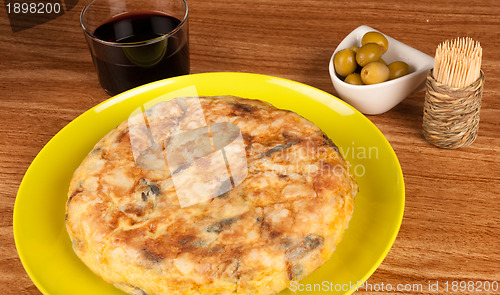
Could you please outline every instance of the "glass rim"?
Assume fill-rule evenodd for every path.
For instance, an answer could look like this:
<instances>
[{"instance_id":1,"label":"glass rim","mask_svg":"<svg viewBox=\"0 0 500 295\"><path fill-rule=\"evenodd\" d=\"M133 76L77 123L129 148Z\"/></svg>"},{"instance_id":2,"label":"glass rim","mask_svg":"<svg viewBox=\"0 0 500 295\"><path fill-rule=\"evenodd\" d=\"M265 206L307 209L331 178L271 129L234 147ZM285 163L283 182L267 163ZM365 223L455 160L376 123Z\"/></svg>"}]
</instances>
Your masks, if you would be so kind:
<instances>
[{"instance_id":1,"label":"glass rim","mask_svg":"<svg viewBox=\"0 0 500 295\"><path fill-rule=\"evenodd\" d=\"M184 16L180 23L171 31L161 36L151 39L143 41L136 42L122 43L109 41L105 41L97 37L92 33L88 31L84 23L83 19L84 15L90 7L96 0L92 0L85 5L80 14L80 24L86 36L91 38L96 41L105 45L117 47L132 47L145 45L152 44L165 39L173 35L179 31L184 25L187 21L189 12L188 5L186 0L180 0L184 3L185 11ZM120 15L119 13L115 15Z\"/></svg>"}]
</instances>

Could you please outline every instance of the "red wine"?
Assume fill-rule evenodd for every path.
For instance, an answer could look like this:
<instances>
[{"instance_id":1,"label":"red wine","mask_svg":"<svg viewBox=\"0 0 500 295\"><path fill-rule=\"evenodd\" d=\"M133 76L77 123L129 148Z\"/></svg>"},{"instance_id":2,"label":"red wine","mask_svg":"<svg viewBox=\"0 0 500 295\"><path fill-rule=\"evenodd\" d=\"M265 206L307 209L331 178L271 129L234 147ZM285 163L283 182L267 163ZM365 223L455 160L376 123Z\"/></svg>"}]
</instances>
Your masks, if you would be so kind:
<instances>
[{"instance_id":1,"label":"red wine","mask_svg":"<svg viewBox=\"0 0 500 295\"><path fill-rule=\"evenodd\" d=\"M156 12L125 13L111 19L97 28L93 34L98 40L92 40L94 62L98 75L101 84L106 91L113 95L143 84L170 77L188 74L190 69L187 27L187 23L174 31L181 23L181 21L169 15ZM164 36L173 31L172 35ZM116 42L111 44L105 42Z\"/></svg>"}]
</instances>

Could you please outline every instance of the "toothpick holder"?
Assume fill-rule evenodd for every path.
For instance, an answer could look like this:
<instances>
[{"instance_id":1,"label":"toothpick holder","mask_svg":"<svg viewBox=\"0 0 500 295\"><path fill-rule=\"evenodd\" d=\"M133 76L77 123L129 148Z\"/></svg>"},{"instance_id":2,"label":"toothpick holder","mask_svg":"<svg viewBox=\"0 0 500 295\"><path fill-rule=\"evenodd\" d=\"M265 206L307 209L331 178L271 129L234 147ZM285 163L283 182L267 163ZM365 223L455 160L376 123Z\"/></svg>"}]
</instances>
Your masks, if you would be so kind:
<instances>
[{"instance_id":1,"label":"toothpick holder","mask_svg":"<svg viewBox=\"0 0 500 295\"><path fill-rule=\"evenodd\" d=\"M426 89L423 116L423 132L424 136L428 142L440 148L447 149L454 149L468 146L474 142L477 137L478 133L482 95L485 78L483 71L480 72L480 77L473 83L467 87L463 88L457 88L448 86L440 83L434 80L432 68L428 74L426 82Z\"/></svg>"}]
</instances>

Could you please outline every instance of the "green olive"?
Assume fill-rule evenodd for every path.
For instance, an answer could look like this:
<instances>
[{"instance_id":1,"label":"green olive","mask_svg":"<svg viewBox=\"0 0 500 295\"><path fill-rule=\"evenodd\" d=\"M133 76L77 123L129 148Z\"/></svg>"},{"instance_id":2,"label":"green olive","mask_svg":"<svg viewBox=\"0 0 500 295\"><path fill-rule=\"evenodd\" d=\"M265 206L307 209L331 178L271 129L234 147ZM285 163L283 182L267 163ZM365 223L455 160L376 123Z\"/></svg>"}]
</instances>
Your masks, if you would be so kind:
<instances>
[{"instance_id":1,"label":"green olive","mask_svg":"<svg viewBox=\"0 0 500 295\"><path fill-rule=\"evenodd\" d=\"M357 66L354 51L353 51L349 49L345 49L336 53L334 57L334 65L336 73L344 77L354 72L355 71Z\"/></svg>"},{"instance_id":2,"label":"green olive","mask_svg":"<svg viewBox=\"0 0 500 295\"><path fill-rule=\"evenodd\" d=\"M345 82L349 84L356 85L363 85L363 83L361 79L360 74L356 73L352 73L347 76L344 81Z\"/></svg>"},{"instance_id":3,"label":"green olive","mask_svg":"<svg viewBox=\"0 0 500 295\"><path fill-rule=\"evenodd\" d=\"M367 85L374 84L384 82L388 80L389 78L389 72L390 72L388 67L382 63L377 61L378 62L372 62L363 67L363 68L360 75L362 80L364 84L369 84Z\"/></svg>"},{"instance_id":4,"label":"green olive","mask_svg":"<svg viewBox=\"0 0 500 295\"><path fill-rule=\"evenodd\" d=\"M350 49L356 53L357 53L360 48L360 47L357 46L353 46L348 49Z\"/></svg>"},{"instance_id":5,"label":"green olive","mask_svg":"<svg viewBox=\"0 0 500 295\"><path fill-rule=\"evenodd\" d=\"M360 48L356 54L356 61L359 65L363 67L369 63L372 62L378 61L381 57L382 53L382 49L381 48L378 44L374 43L367 43Z\"/></svg>"},{"instance_id":6,"label":"green olive","mask_svg":"<svg viewBox=\"0 0 500 295\"><path fill-rule=\"evenodd\" d=\"M381 59L378 60L378 61L386 65L387 65L387 62L385 60Z\"/></svg>"},{"instance_id":7,"label":"green olive","mask_svg":"<svg viewBox=\"0 0 500 295\"><path fill-rule=\"evenodd\" d=\"M388 67L390 72L389 76L389 80L395 79L406 75L410 73L410 69L408 64L404 62L400 61L396 61L388 65Z\"/></svg>"},{"instance_id":8,"label":"green olive","mask_svg":"<svg viewBox=\"0 0 500 295\"><path fill-rule=\"evenodd\" d=\"M361 43L363 45L370 43L375 43L379 45L382 49L382 54L383 54L387 51L388 47L388 41L386 37L382 34L378 32L372 31L371 32L367 32L362 38Z\"/></svg>"}]
</instances>

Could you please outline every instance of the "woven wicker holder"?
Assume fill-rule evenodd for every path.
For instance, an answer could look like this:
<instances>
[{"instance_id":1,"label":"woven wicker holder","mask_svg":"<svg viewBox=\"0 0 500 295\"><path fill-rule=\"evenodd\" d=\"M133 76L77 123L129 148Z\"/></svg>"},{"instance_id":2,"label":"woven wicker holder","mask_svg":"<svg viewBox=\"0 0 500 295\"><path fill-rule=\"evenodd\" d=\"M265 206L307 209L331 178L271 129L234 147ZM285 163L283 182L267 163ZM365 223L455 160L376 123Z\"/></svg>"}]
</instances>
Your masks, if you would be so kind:
<instances>
[{"instance_id":1,"label":"woven wicker holder","mask_svg":"<svg viewBox=\"0 0 500 295\"><path fill-rule=\"evenodd\" d=\"M481 105L482 95L485 78L483 71L482 71L479 79L466 88L456 88L447 86L436 81L433 76L431 69L427 75L426 86L426 90L423 117L423 134L427 141L440 148L449 149L453 149L467 146L473 143L477 137L479 125L479 116Z\"/></svg>"}]
</instances>

